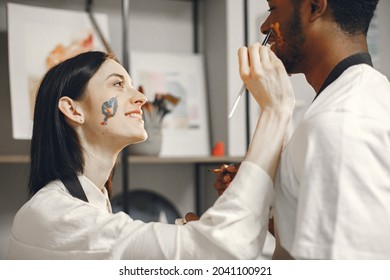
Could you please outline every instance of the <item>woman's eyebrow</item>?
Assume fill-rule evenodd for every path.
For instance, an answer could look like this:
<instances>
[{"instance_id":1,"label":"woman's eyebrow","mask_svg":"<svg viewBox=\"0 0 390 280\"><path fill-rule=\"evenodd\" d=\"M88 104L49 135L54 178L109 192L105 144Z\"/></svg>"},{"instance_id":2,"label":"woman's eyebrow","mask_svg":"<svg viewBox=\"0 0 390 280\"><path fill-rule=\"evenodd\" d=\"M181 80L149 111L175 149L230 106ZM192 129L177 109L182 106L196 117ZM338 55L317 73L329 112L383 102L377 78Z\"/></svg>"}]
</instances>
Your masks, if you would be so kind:
<instances>
[{"instance_id":1,"label":"woman's eyebrow","mask_svg":"<svg viewBox=\"0 0 390 280\"><path fill-rule=\"evenodd\" d=\"M112 77L117 77L123 80L125 80L124 76L120 74L116 73L111 73L113 74L108 75L106 79L106 80Z\"/></svg>"}]
</instances>

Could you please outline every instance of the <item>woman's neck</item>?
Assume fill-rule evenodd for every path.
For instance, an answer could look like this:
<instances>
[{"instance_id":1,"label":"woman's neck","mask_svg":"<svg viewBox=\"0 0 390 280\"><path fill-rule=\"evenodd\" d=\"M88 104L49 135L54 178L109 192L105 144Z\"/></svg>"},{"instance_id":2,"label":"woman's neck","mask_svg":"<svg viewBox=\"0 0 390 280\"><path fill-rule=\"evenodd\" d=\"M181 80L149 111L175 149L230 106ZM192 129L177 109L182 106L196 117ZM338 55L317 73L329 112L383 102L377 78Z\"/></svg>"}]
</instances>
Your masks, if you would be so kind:
<instances>
[{"instance_id":1,"label":"woman's neck","mask_svg":"<svg viewBox=\"0 0 390 280\"><path fill-rule=\"evenodd\" d=\"M119 153L115 153L111 152L103 151L99 147L83 146L84 166L84 175L90 180L91 180L101 191L108 179L115 164L117 157Z\"/></svg>"}]
</instances>

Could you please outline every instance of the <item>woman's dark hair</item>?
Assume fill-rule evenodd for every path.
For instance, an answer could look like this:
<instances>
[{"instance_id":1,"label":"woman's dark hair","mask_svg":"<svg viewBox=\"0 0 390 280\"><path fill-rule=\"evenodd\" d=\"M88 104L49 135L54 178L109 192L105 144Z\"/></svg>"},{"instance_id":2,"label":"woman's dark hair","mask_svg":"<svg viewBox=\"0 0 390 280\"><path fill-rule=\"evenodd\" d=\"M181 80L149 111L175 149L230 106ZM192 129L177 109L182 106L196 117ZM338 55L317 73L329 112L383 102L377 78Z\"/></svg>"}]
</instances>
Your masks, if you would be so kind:
<instances>
[{"instance_id":1,"label":"woman's dark hair","mask_svg":"<svg viewBox=\"0 0 390 280\"><path fill-rule=\"evenodd\" d=\"M40 85L36 98L34 113L32 138L31 143L31 162L29 182L29 191L30 195L34 194L51 181L57 179L62 179L71 176L76 176L83 173L84 169L84 160L79 140L77 135L73 128L65 121L65 117L58 108L58 104L61 97L67 96L74 100L80 99L84 93L89 81L107 59L114 58L112 55L101 52L94 51L92 52L83 53L58 64L49 70L44 77ZM111 184L110 179L106 186Z\"/></svg>"},{"instance_id":2,"label":"woman's dark hair","mask_svg":"<svg viewBox=\"0 0 390 280\"><path fill-rule=\"evenodd\" d=\"M379 0L328 0L328 4L331 10L336 23L338 24L343 31L351 35L355 35L362 34L366 35L371 21L372 19ZM292 0L294 5L299 5L303 0Z\"/></svg>"}]
</instances>

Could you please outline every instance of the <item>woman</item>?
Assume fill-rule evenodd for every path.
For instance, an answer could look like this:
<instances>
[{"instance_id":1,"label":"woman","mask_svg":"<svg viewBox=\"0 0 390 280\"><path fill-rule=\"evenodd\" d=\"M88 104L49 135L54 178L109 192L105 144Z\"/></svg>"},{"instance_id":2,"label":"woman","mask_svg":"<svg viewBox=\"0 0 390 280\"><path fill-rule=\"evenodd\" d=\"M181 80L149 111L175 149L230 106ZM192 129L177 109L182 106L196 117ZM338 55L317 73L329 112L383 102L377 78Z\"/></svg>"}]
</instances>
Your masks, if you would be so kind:
<instances>
[{"instance_id":1,"label":"woman","mask_svg":"<svg viewBox=\"0 0 390 280\"><path fill-rule=\"evenodd\" d=\"M84 53L54 66L45 76L38 91L35 108L33 134L31 146L31 172L29 186L32 197L17 213L13 225L8 257L12 259L226 259L234 258L249 259L258 257L263 245L267 229L268 212L272 199L272 181L281 149L284 132L294 103L288 77L281 63L269 49L256 44L249 51L245 48L240 49L241 76L263 108L251 147L235 179L228 189L200 219L182 226L134 221L124 213L112 214L109 200L110 176L118 155L125 146L145 140L148 135L144 129L141 109L146 100L145 96L135 89L127 72L112 56L99 52ZM268 68L267 78L253 79L253 69L260 75ZM281 76L283 82L269 86L269 82ZM228 236L235 236L227 242Z\"/></svg>"}]
</instances>

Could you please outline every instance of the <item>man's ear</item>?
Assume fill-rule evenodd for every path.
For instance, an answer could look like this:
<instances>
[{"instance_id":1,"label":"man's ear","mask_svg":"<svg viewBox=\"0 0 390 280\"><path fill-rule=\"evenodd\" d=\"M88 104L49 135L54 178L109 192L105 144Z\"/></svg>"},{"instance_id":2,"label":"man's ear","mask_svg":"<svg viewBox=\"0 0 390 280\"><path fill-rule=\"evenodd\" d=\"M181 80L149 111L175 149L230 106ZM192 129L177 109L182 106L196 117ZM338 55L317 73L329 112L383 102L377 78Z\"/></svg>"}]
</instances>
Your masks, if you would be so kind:
<instances>
[{"instance_id":1,"label":"man's ear","mask_svg":"<svg viewBox=\"0 0 390 280\"><path fill-rule=\"evenodd\" d=\"M58 103L58 107L61 112L65 115L65 117L71 121L75 122L79 124L83 124L84 122L84 115L81 109L76 103L74 100L66 96L62 96L64 97L61 97Z\"/></svg>"},{"instance_id":2,"label":"man's ear","mask_svg":"<svg viewBox=\"0 0 390 280\"><path fill-rule=\"evenodd\" d=\"M313 21L324 15L328 7L328 1L326 0L311 0L307 2L309 2L311 15L310 16L310 21Z\"/></svg>"}]
</instances>

